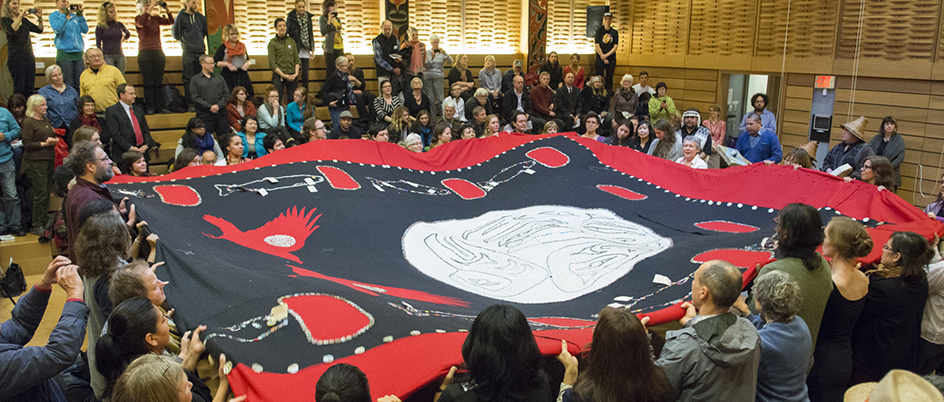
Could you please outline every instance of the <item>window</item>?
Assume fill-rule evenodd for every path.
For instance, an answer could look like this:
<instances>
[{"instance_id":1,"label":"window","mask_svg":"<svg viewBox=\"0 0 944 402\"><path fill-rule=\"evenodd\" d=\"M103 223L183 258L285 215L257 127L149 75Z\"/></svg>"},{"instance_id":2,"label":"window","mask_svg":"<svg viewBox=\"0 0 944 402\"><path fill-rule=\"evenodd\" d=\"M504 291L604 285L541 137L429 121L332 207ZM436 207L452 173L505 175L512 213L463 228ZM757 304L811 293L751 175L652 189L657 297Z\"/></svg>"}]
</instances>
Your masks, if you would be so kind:
<instances>
[{"instance_id":1,"label":"window","mask_svg":"<svg viewBox=\"0 0 944 402\"><path fill-rule=\"evenodd\" d=\"M521 31L521 0L411 0L409 4L410 25L418 28L421 41L428 43L430 34L437 34L441 39L441 46L453 56L464 53L479 54L499 54L516 53L520 51Z\"/></svg>"},{"instance_id":2,"label":"window","mask_svg":"<svg viewBox=\"0 0 944 402\"><path fill-rule=\"evenodd\" d=\"M607 4L607 0L548 0L547 45L547 52L556 51L560 54L565 55L575 53L585 54L594 53L594 39L586 37L587 11L587 6L602 6ZM561 64L569 64L567 56L563 56Z\"/></svg>"}]
</instances>

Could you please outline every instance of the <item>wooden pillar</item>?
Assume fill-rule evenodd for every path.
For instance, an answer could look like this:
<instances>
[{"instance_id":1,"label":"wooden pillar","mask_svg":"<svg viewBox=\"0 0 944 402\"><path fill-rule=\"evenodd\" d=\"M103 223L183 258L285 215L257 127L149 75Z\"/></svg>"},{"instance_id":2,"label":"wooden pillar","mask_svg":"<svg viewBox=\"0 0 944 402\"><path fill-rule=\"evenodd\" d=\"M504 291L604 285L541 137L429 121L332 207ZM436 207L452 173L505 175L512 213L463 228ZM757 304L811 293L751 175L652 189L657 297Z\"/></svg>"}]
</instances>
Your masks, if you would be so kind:
<instances>
[{"instance_id":1,"label":"wooden pillar","mask_svg":"<svg viewBox=\"0 0 944 402\"><path fill-rule=\"evenodd\" d=\"M536 65L543 65L546 61L547 23L548 0L528 0L528 51L527 71L530 72L532 67Z\"/></svg>"}]
</instances>

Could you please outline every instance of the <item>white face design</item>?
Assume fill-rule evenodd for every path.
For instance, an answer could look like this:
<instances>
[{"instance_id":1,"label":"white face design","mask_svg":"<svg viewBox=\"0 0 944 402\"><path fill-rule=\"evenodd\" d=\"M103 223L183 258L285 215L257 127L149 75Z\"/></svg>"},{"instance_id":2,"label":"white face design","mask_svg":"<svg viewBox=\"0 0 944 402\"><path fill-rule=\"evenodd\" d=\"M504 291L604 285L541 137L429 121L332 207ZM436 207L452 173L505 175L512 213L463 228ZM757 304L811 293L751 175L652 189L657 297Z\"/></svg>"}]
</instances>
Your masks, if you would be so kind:
<instances>
[{"instance_id":1,"label":"white face design","mask_svg":"<svg viewBox=\"0 0 944 402\"><path fill-rule=\"evenodd\" d=\"M609 210L543 205L508 211L492 211L472 219L414 223L403 236L405 258L418 270L439 281L482 296L518 303L546 303L566 301L602 289L630 272L636 263L670 248L673 240L658 235L647 227L623 219Z\"/></svg>"}]
</instances>

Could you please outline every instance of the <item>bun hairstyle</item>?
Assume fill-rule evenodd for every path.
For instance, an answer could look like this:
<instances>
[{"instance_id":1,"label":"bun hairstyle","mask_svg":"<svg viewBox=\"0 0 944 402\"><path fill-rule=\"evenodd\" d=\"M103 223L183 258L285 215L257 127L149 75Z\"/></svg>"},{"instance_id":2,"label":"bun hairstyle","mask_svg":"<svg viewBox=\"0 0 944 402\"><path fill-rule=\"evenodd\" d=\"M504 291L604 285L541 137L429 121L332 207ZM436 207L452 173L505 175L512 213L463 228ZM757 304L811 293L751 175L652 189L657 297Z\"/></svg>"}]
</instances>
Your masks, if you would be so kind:
<instances>
[{"instance_id":1,"label":"bun hairstyle","mask_svg":"<svg viewBox=\"0 0 944 402\"><path fill-rule=\"evenodd\" d=\"M831 245L841 258L849 259L865 257L871 252L874 246L873 241L863 225L847 217L833 217L827 226L827 234L830 240Z\"/></svg>"},{"instance_id":2,"label":"bun hairstyle","mask_svg":"<svg viewBox=\"0 0 944 402\"><path fill-rule=\"evenodd\" d=\"M315 398L316 402L371 402L371 398L368 380L366 376L358 367L348 364L341 363L328 368L319 379L315 387Z\"/></svg>"},{"instance_id":3,"label":"bun hairstyle","mask_svg":"<svg viewBox=\"0 0 944 402\"><path fill-rule=\"evenodd\" d=\"M108 383L105 394L110 395L112 387L125 369L136 357L147 353L151 350L145 338L147 334L157 332L155 308L147 298L132 298L115 307L107 322L107 330L97 342L95 354L98 371L104 376Z\"/></svg>"}]
</instances>

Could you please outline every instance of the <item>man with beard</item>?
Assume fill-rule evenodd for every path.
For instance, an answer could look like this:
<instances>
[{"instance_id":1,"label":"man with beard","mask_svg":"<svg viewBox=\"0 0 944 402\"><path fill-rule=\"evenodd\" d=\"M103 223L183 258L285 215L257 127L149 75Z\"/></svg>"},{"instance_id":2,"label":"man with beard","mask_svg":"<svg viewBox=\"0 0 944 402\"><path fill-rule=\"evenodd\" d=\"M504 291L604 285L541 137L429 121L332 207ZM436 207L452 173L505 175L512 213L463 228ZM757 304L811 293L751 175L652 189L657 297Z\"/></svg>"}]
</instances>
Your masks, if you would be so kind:
<instances>
[{"instance_id":1,"label":"man with beard","mask_svg":"<svg viewBox=\"0 0 944 402\"><path fill-rule=\"evenodd\" d=\"M690 135L696 138L701 151L698 157L704 159L712 153L712 143L709 129L701 125L700 111L696 108L690 108L683 113L683 124L677 132L683 139Z\"/></svg>"},{"instance_id":2,"label":"man with beard","mask_svg":"<svg viewBox=\"0 0 944 402\"><path fill-rule=\"evenodd\" d=\"M750 111L744 115L739 127L739 133L743 134L743 133L747 132L746 123L748 115L753 113L760 116L762 127L776 134L777 129L776 122L776 118L774 114L768 110L766 110L766 106L769 104L769 100L766 94L758 93L751 97L751 104L754 108L753 112Z\"/></svg>"},{"instance_id":3,"label":"man with beard","mask_svg":"<svg viewBox=\"0 0 944 402\"><path fill-rule=\"evenodd\" d=\"M125 204L128 198L124 198L117 204L104 183L111 179L114 175L111 165L111 160L98 142L83 141L74 145L70 153L69 164L77 182L69 191L65 200L65 217L67 229L68 255L70 260L76 261L76 254L73 245L81 228L77 225L78 215L83 206L94 200L107 200L115 204L122 216L127 217L130 225L135 225L135 215L133 207L128 211Z\"/></svg>"}]
</instances>

